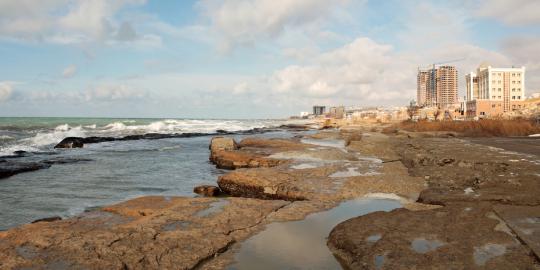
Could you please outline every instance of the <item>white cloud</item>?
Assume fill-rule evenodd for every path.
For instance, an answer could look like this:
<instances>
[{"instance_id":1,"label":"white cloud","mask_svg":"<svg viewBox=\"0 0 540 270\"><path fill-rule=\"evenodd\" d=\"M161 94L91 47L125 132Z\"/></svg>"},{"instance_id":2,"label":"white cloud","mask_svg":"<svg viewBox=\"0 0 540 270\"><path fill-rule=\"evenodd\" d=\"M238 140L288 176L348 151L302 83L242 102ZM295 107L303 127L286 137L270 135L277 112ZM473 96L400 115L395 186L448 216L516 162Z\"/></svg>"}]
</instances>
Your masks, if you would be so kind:
<instances>
[{"instance_id":1,"label":"white cloud","mask_svg":"<svg viewBox=\"0 0 540 270\"><path fill-rule=\"evenodd\" d=\"M526 91L530 93L540 91L540 37L510 37L502 42L502 51L511 58L511 64L517 66L526 66Z\"/></svg>"},{"instance_id":2,"label":"white cloud","mask_svg":"<svg viewBox=\"0 0 540 270\"><path fill-rule=\"evenodd\" d=\"M13 90L12 82L1 81L0 84L0 102L4 102L9 100L12 96Z\"/></svg>"},{"instance_id":3,"label":"white cloud","mask_svg":"<svg viewBox=\"0 0 540 270\"><path fill-rule=\"evenodd\" d=\"M269 0L201 0L198 5L204 14L211 22L213 28L222 39L221 49L225 51L229 50L239 45L249 45L261 40L278 36L281 33L288 27L297 27L316 22L324 19L331 15L335 8L346 4L349 0L337 0L333 1L321 0L283 0L279 1Z\"/></svg>"},{"instance_id":4,"label":"white cloud","mask_svg":"<svg viewBox=\"0 0 540 270\"><path fill-rule=\"evenodd\" d=\"M102 84L92 87L83 93L85 101L90 101L94 100L103 101L111 101L126 100L141 99L147 97L148 95L145 91L131 87L130 85L124 84Z\"/></svg>"},{"instance_id":5,"label":"white cloud","mask_svg":"<svg viewBox=\"0 0 540 270\"><path fill-rule=\"evenodd\" d=\"M515 0L511 1L505 0L483 0L478 8L476 8L476 15L483 17L489 17L503 22L510 25L517 25L540 24L540 1L536 0Z\"/></svg>"},{"instance_id":6,"label":"white cloud","mask_svg":"<svg viewBox=\"0 0 540 270\"><path fill-rule=\"evenodd\" d=\"M77 72L77 66L75 65L70 65L63 70L62 75L63 78L70 78L74 76Z\"/></svg>"},{"instance_id":7,"label":"white cloud","mask_svg":"<svg viewBox=\"0 0 540 270\"><path fill-rule=\"evenodd\" d=\"M119 10L128 5L142 5L146 0L80 0L76 1L64 0L42 0L38 1L26 0L1 0L0 5L0 37L31 41L42 41L63 44L102 41L117 38L126 38L130 31L134 32L133 27L125 22L121 24L117 23L115 17Z\"/></svg>"},{"instance_id":8,"label":"white cloud","mask_svg":"<svg viewBox=\"0 0 540 270\"><path fill-rule=\"evenodd\" d=\"M333 98L338 102L344 102L349 97L361 98L365 98L367 93L380 81L387 81L394 76L398 76L401 71L394 68L400 65L392 60L401 61L395 56L391 46L377 43L368 38L358 38L351 43L332 51L320 54L312 65L301 66L293 65L280 70L274 73L270 80L273 90L281 94L315 98Z\"/></svg>"}]
</instances>

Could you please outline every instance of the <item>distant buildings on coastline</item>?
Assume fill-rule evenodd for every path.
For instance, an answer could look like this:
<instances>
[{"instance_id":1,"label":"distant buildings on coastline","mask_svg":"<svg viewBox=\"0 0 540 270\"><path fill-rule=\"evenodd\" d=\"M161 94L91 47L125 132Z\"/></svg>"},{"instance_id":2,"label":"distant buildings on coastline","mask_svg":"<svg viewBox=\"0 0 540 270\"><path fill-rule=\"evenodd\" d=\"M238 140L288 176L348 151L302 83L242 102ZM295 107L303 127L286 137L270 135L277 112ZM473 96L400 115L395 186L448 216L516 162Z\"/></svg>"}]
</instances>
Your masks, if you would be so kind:
<instances>
[{"instance_id":1,"label":"distant buildings on coastline","mask_svg":"<svg viewBox=\"0 0 540 270\"><path fill-rule=\"evenodd\" d=\"M313 106L313 113L309 114L306 112L301 112L299 116L290 117L293 119L303 118L304 119L332 119L342 121L346 121L350 123L361 122L379 122L400 121L408 119L406 107L397 107L389 108L377 107L333 106L326 110L326 106L315 105L317 106Z\"/></svg>"},{"instance_id":2,"label":"distant buildings on coastline","mask_svg":"<svg viewBox=\"0 0 540 270\"><path fill-rule=\"evenodd\" d=\"M465 75L466 87L466 94L465 98L461 103L458 99L458 76L457 69L453 66L446 65L437 67L434 65L429 69L418 69L417 82L417 103L418 107L427 111L437 112L435 116L430 117L436 119L442 109L444 118L478 119L478 118L502 116L503 114L523 108L525 101L525 67L515 68L498 68L492 67L488 64L482 63L475 72L471 72Z\"/></svg>"}]
</instances>

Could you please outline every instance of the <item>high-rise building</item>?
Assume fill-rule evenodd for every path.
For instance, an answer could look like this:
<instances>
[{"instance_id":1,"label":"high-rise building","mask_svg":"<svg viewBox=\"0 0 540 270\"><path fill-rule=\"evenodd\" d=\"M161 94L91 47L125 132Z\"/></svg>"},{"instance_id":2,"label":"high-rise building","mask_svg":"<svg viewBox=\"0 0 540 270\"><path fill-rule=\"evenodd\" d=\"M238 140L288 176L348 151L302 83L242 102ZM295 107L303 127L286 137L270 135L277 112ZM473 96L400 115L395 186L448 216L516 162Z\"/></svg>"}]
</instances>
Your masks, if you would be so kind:
<instances>
[{"instance_id":1,"label":"high-rise building","mask_svg":"<svg viewBox=\"0 0 540 270\"><path fill-rule=\"evenodd\" d=\"M420 70L419 68L417 78L417 103L419 106L423 106L426 104L427 98L427 85L429 76L429 72L425 70Z\"/></svg>"},{"instance_id":2,"label":"high-rise building","mask_svg":"<svg viewBox=\"0 0 540 270\"><path fill-rule=\"evenodd\" d=\"M316 117L317 116L325 114L326 111L326 107L325 106L321 106L315 105L317 106L313 106L313 113Z\"/></svg>"},{"instance_id":3,"label":"high-rise building","mask_svg":"<svg viewBox=\"0 0 540 270\"><path fill-rule=\"evenodd\" d=\"M458 102L458 78L457 69L452 66L440 66L440 67L424 70L419 69L417 77L417 103L421 106L436 106L442 108L446 108L452 105L456 105Z\"/></svg>"},{"instance_id":4,"label":"high-rise building","mask_svg":"<svg viewBox=\"0 0 540 270\"><path fill-rule=\"evenodd\" d=\"M525 98L525 67L517 68L494 68L486 63L482 63L478 68L476 73L472 72L466 75L467 107L467 117L485 117L496 116L512 110L519 109L523 106L523 101Z\"/></svg>"},{"instance_id":5,"label":"high-rise building","mask_svg":"<svg viewBox=\"0 0 540 270\"><path fill-rule=\"evenodd\" d=\"M458 74L457 69L453 66L441 66L436 69L436 105L441 108L447 108L458 103Z\"/></svg>"}]
</instances>

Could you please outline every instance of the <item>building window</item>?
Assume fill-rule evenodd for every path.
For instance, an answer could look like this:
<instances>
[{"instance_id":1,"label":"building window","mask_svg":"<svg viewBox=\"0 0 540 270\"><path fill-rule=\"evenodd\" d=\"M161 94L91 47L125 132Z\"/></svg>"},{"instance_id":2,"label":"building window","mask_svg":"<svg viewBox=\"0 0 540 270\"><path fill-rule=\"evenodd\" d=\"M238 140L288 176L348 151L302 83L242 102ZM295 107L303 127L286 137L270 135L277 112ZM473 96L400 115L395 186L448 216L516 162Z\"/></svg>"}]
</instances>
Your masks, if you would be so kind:
<instances>
[{"instance_id":1,"label":"building window","mask_svg":"<svg viewBox=\"0 0 540 270\"><path fill-rule=\"evenodd\" d=\"M515 84L516 82L517 81L512 81L512 84Z\"/></svg>"},{"instance_id":2,"label":"building window","mask_svg":"<svg viewBox=\"0 0 540 270\"><path fill-rule=\"evenodd\" d=\"M521 96L517 96L517 99L521 99Z\"/></svg>"},{"instance_id":3,"label":"building window","mask_svg":"<svg viewBox=\"0 0 540 270\"><path fill-rule=\"evenodd\" d=\"M500 88L498 88L499 93L502 89Z\"/></svg>"},{"instance_id":4,"label":"building window","mask_svg":"<svg viewBox=\"0 0 540 270\"><path fill-rule=\"evenodd\" d=\"M498 96L499 99L501 99L501 96Z\"/></svg>"},{"instance_id":5,"label":"building window","mask_svg":"<svg viewBox=\"0 0 540 270\"><path fill-rule=\"evenodd\" d=\"M515 88L512 88L512 92L515 92Z\"/></svg>"},{"instance_id":6,"label":"building window","mask_svg":"<svg viewBox=\"0 0 540 270\"><path fill-rule=\"evenodd\" d=\"M515 96L512 96L513 101L515 98Z\"/></svg>"},{"instance_id":7,"label":"building window","mask_svg":"<svg viewBox=\"0 0 540 270\"><path fill-rule=\"evenodd\" d=\"M495 108L497 106L494 104L492 104L492 108Z\"/></svg>"},{"instance_id":8,"label":"building window","mask_svg":"<svg viewBox=\"0 0 540 270\"><path fill-rule=\"evenodd\" d=\"M516 74L514 73L512 73L512 77L515 77Z\"/></svg>"},{"instance_id":9,"label":"building window","mask_svg":"<svg viewBox=\"0 0 540 270\"><path fill-rule=\"evenodd\" d=\"M518 84L521 84L521 81L518 81Z\"/></svg>"},{"instance_id":10,"label":"building window","mask_svg":"<svg viewBox=\"0 0 540 270\"><path fill-rule=\"evenodd\" d=\"M512 105L512 108L515 109L516 105Z\"/></svg>"}]
</instances>

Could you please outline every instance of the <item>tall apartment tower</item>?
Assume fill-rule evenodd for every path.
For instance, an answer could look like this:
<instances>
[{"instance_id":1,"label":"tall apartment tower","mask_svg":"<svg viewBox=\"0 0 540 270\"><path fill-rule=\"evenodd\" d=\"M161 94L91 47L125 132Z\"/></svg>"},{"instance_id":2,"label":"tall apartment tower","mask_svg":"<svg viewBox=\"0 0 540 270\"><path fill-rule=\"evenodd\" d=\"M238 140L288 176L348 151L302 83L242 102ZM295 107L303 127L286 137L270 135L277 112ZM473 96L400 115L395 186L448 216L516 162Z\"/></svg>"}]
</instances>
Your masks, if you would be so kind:
<instances>
[{"instance_id":1,"label":"tall apartment tower","mask_svg":"<svg viewBox=\"0 0 540 270\"><path fill-rule=\"evenodd\" d=\"M482 63L478 68L476 73L472 72L466 75L467 113L467 117L486 117L495 116L516 109L520 109L525 98L525 67L517 68L495 68L486 63Z\"/></svg>"},{"instance_id":2,"label":"tall apartment tower","mask_svg":"<svg viewBox=\"0 0 540 270\"><path fill-rule=\"evenodd\" d=\"M436 69L436 104L441 108L446 108L450 106L454 105L458 103L458 74L457 69L453 66L441 66Z\"/></svg>"},{"instance_id":3,"label":"tall apartment tower","mask_svg":"<svg viewBox=\"0 0 540 270\"><path fill-rule=\"evenodd\" d=\"M458 103L458 78L457 69L452 66L440 66L440 67L424 70L419 69L417 79L417 94L418 104L422 106L437 106L443 108L447 108L447 107Z\"/></svg>"},{"instance_id":4,"label":"tall apartment tower","mask_svg":"<svg viewBox=\"0 0 540 270\"><path fill-rule=\"evenodd\" d=\"M418 71L417 80L417 104L420 106L425 106L427 101L427 85L429 77L429 71L419 69Z\"/></svg>"}]
</instances>

